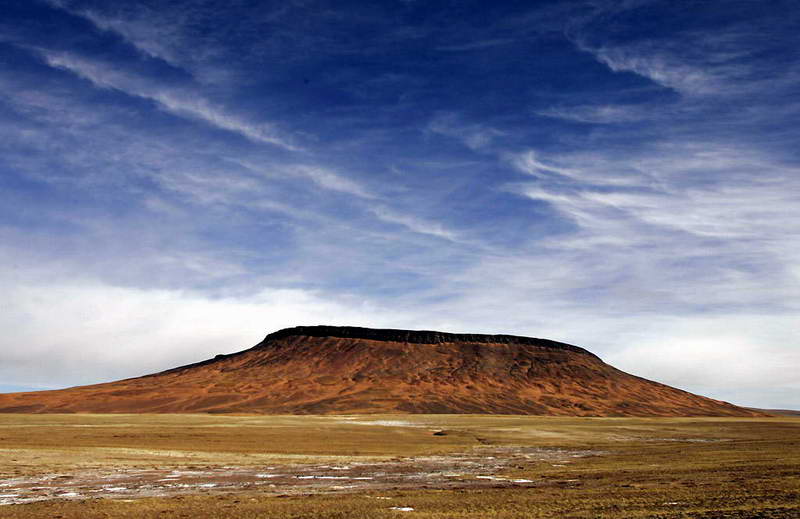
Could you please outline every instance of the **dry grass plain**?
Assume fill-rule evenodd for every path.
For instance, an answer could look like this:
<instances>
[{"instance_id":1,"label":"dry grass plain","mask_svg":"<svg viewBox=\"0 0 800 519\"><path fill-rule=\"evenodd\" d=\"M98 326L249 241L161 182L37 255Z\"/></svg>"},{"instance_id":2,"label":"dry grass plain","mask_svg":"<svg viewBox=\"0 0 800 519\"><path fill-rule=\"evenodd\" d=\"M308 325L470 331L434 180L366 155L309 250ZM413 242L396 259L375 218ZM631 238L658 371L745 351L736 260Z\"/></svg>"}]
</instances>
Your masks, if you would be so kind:
<instances>
[{"instance_id":1,"label":"dry grass plain","mask_svg":"<svg viewBox=\"0 0 800 519\"><path fill-rule=\"evenodd\" d=\"M800 518L800 418L587 418L451 415L321 416L117 415L74 415L0 415L0 504L0 518L38 518L81 519L127 517L292 518L576 518Z\"/></svg>"}]
</instances>

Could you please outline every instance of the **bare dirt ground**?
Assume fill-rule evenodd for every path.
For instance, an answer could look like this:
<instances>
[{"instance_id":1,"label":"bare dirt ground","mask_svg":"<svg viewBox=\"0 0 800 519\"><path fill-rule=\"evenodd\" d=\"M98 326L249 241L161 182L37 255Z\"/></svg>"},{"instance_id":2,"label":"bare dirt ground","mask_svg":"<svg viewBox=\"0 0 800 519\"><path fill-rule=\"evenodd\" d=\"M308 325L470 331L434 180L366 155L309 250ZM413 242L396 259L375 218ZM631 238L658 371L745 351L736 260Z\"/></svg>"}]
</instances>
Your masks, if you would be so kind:
<instances>
[{"instance_id":1,"label":"bare dirt ground","mask_svg":"<svg viewBox=\"0 0 800 519\"><path fill-rule=\"evenodd\" d=\"M405 514L428 518L606 517L800 518L800 418L749 419L745 418L665 419L439 415L379 416L44 415L0 415L0 518L189 517L262 517L379 518Z\"/></svg>"},{"instance_id":2,"label":"bare dirt ground","mask_svg":"<svg viewBox=\"0 0 800 519\"><path fill-rule=\"evenodd\" d=\"M80 500L90 498L131 499L145 497L165 497L198 493L233 493L256 490L272 495L298 495L327 492L357 492L392 489L496 488L500 486L529 486L537 484L533 480L501 476L509 467L533 461L569 464L576 458L598 454L593 451L583 451L518 447L480 447L469 452L447 455L398 458L389 461L351 462L337 465L323 464L295 464L254 467L233 466L173 469L143 469L79 471L65 474L52 474L8 479L0 483L0 505L17 504L56 499Z\"/></svg>"}]
</instances>

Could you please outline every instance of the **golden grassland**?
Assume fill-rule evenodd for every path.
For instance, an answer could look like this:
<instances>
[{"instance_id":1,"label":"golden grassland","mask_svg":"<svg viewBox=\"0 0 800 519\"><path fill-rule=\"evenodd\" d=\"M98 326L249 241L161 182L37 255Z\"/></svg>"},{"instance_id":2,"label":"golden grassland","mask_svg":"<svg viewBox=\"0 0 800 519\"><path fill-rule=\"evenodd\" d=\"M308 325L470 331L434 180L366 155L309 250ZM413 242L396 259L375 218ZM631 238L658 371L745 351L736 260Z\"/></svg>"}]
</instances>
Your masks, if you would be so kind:
<instances>
[{"instance_id":1,"label":"golden grassland","mask_svg":"<svg viewBox=\"0 0 800 519\"><path fill-rule=\"evenodd\" d=\"M320 416L114 415L0 415L0 479L104 468L167 468L245 466L374 460L462 452L486 445L598 450L598 455L575 459L566 464L532 461L509 465L505 475L535 482L528 488L437 488L360 490L358 494L319 494L278 496L273 493L248 492L130 499L59 500L0 507L0 518L96 518L131 517L154 518L191 517L228 518L385 518L403 516L426 518L520 518L524 517L603 518L800 518L800 418L585 418L454 415ZM414 508L413 512L392 511L392 506ZM447 431L445 436L432 436L434 429Z\"/></svg>"}]
</instances>

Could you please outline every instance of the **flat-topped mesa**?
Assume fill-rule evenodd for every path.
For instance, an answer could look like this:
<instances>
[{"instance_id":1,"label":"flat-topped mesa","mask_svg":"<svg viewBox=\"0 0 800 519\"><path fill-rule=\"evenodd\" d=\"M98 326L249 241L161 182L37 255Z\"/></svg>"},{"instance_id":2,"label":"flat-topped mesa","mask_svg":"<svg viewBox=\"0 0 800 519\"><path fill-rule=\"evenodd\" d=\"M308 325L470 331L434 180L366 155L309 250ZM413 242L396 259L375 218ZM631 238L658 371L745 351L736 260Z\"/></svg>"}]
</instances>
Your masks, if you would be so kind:
<instances>
[{"instance_id":1,"label":"flat-topped mesa","mask_svg":"<svg viewBox=\"0 0 800 519\"><path fill-rule=\"evenodd\" d=\"M51 413L78 412L105 413L200 413L333 414L337 415L404 413L526 414L572 416L764 416L760 412L709 399L622 372L582 348L550 340L510 335L462 334L427 331L328 326L301 326L270 333L262 342L248 349L142 377L64 390L0 395L0 412Z\"/></svg>"},{"instance_id":2,"label":"flat-topped mesa","mask_svg":"<svg viewBox=\"0 0 800 519\"><path fill-rule=\"evenodd\" d=\"M267 335L261 344L290 337L300 336L313 337L331 337L347 339L359 339L375 341L423 344L462 343L511 344L528 345L570 351L596 357L593 353L576 346L551 340L521 336L498 334L462 334L423 330L381 329L359 327L318 325L316 326L300 326L283 329Z\"/></svg>"},{"instance_id":3,"label":"flat-topped mesa","mask_svg":"<svg viewBox=\"0 0 800 519\"><path fill-rule=\"evenodd\" d=\"M341 344L341 340L354 342L369 341L404 344L410 350L412 345L436 345L449 344L458 345L457 350L464 354L469 354L463 349L468 345L482 344L493 345L521 346L523 351L527 346L531 350L541 349L562 352L576 353L598 362L603 362L598 356L580 347L547 339L501 334L462 334L425 330L380 329L346 326L314 325L310 326L298 326L282 329L269 334L259 343L249 349L229 354L219 354L209 359L187 365L177 367L147 376L157 376L165 374L184 372L191 369L227 361L261 351L286 347L287 343L294 344L301 343L306 347L321 353L336 347L330 340ZM424 353L424 349L416 353Z\"/></svg>"}]
</instances>

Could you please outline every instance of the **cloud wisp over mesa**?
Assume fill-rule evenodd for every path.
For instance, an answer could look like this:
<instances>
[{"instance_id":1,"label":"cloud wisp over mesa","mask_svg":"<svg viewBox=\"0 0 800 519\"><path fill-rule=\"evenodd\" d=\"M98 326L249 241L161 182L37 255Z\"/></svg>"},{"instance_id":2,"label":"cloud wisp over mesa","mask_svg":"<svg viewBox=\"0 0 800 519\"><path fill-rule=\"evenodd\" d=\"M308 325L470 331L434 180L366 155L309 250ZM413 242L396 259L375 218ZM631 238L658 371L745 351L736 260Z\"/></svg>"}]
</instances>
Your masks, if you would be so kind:
<instances>
[{"instance_id":1,"label":"cloud wisp over mesa","mask_svg":"<svg viewBox=\"0 0 800 519\"><path fill-rule=\"evenodd\" d=\"M796 324L800 315L800 163L798 153L797 9L789 2L717 2L683 8L666 1L589 1L447 6L417 2L356 4L180 2L55 0L17 3L0 22L0 56L7 72L0 77L0 286L3 296L0 390L63 387L135 376L237 350L271 331L295 325L324 324L535 336L581 345L623 370L713 398L764 408L800 408Z\"/></svg>"}]
</instances>

